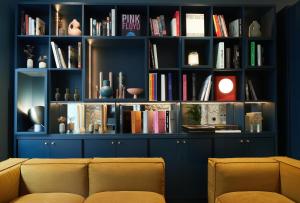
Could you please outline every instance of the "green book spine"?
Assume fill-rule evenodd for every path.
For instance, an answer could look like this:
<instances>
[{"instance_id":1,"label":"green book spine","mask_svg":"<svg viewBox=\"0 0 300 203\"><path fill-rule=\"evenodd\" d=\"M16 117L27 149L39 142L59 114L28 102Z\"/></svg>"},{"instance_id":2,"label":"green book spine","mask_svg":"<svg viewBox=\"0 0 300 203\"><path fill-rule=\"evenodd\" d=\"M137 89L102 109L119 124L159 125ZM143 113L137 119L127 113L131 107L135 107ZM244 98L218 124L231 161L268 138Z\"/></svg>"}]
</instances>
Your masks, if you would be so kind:
<instances>
[{"instance_id":1,"label":"green book spine","mask_svg":"<svg viewBox=\"0 0 300 203\"><path fill-rule=\"evenodd\" d=\"M250 51L251 55L251 66L255 66L255 55L256 57L255 48L255 42L251 42L250 48L251 50L250 49L251 53Z\"/></svg>"}]
</instances>

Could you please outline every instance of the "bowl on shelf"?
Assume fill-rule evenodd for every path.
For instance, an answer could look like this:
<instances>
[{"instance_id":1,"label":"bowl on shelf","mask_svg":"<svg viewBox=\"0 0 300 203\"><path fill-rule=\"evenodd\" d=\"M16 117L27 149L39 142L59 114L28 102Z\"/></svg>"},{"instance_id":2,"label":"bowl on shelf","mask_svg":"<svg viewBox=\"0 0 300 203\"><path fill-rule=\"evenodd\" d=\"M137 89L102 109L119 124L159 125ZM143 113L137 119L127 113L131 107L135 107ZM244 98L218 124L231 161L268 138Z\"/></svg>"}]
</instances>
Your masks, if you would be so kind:
<instances>
[{"instance_id":1,"label":"bowl on shelf","mask_svg":"<svg viewBox=\"0 0 300 203\"><path fill-rule=\"evenodd\" d=\"M133 98L136 99L138 98L138 94L139 95L145 90L142 88L128 88L127 91L129 94L133 95Z\"/></svg>"}]
</instances>

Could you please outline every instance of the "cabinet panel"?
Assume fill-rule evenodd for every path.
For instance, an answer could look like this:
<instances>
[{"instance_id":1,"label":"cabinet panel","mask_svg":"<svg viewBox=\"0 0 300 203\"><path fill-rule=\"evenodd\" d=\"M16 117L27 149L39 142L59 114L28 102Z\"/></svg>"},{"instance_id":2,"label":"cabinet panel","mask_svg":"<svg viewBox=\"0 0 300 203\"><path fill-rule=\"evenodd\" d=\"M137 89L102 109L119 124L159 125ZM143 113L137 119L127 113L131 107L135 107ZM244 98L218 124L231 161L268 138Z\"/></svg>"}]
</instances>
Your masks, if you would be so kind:
<instances>
[{"instance_id":1,"label":"cabinet panel","mask_svg":"<svg viewBox=\"0 0 300 203\"><path fill-rule=\"evenodd\" d=\"M247 141L249 140L248 146L246 154L248 155L246 156L274 156L274 148L275 150L274 139L272 138L252 138L245 140Z\"/></svg>"},{"instance_id":2,"label":"cabinet panel","mask_svg":"<svg viewBox=\"0 0 300 203\"><path fill-rule=\"evenodd\" d=\"M119 157L147 157L147 140L145 139L143 140L117 140L116 142L117 146L116 147L116 156Z\"/></svg>"},{"instance_id":3,"label":"cabinet panel","mask_svg":"<svg viewBox=\"0 0 300 203\"><path fill-rule=\"evenodd\" d=\"M97 157L115 157L116 149L116 147L115 140L85 140L84 143L84 157L88 158Z\"/></svg>"},{"instance_id":4,"label":"cabinet panel","mask_svg":"<svg viewBox=\"0 0 300 203\"><path fill-rule=\"evenodd\" d=\"M50 140L50 146L51 148L50 153L50 157L53 158L81 158L82 156L82 151L81 140Z\"/></svg>"},{"instance_id":5,"label":"cabinet panel","mask_svg":"<svg viewBox=\"0 0 300 203\"><path fill-rule=\"evenodd\" d=\"M214 157L222 158L231 157L242 157L247 155L244 152L244 147L245 147L243 138L216 138L214 147L215 155Z\"/></svg>"},{"instance_id":6,"label":"cabinet panel","mask_svg":"<svg viewBox=\"0 0 300 203\"><path fill-rule=\"evenodd\" d=\"M48 158L49 156L49 145L50 145L49 141L45 140L18 140L18 157L23 158Z\"/></svg>"}]
</instances>

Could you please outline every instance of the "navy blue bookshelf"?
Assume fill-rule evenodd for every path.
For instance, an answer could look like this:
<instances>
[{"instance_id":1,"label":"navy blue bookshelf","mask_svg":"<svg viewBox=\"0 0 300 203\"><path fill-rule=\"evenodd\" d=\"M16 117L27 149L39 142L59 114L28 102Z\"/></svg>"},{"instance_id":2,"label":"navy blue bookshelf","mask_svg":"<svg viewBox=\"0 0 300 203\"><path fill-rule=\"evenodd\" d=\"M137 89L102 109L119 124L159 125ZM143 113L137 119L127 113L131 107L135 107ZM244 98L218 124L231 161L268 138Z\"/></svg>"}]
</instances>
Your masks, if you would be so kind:
<instances>
[{"instance_id":1,"label":"navy blue bookshelf","mask_svg":"<svg viewBox=\"0 0 300 203\"><path fill-rule=\"evenodd\" d=\"M15 55L14 154L18 157L62 158L69 157L164 157L166 164L167 185L166 189L168 202L205 202L207 197L206 185L207 175L207 157L219 157L270 156L277 155L277 73L276 50L276 24L275 7L271 5L230 5L176 4L169 5L153 4L117 4L113 3L103 4L69 3L48 4L44 3L26 3L17 5L16 12ZM123 134L118 131L118 112L121 105L135 105L133 104L172 105L177 109L177 131L171 134ZM79 134L58 134L57 113L59 107L76 103L92 104L93 103L110 105L113 113L111 120L116 128L113 132L102 134L83 133ZM232 133L218 134L193 134L184 132L181 128L185 106L196 104L225 104L232 110L230 114L242 132L237 134ZM192 101L192 90L188 89L188 101L182 101L182 75L186 73L190 87L193 73L197 76L197 88L198 92L206 76L231 75L237 76L237 101L215 102L213 90L210 102ZM108 72L113 72L116 77L120 71L124 73L127 87L140 87L144 89L143 94L136 100L126 93L126 99L96 99L95 91L89 96L89 82L95 87L100 70L104 73L104 78L108 78ZM173 101L148 101L148 81L150 73L165 74L172 73ZM82 42L82 68L57 69L51 47L52 40L66 53L68 45L76 46L78 42ZM236 69L216 69L216 44L224 41L226 47L240 46L240 67ZM212 15L224 15L227 23L238 18L242 20L242 37L215 37ZM116 36L90 36L90 18L102 19L108 16L112 8L116 9ZM46 22L46 36L29 36L21 34L21 24L20 20L22 11L34 17L41 17ZM26 108L39 100L45 105L44 131L40 133L29 131L30 125L26 119ZM82 36L72 37L67 35L55 36L55 13L57 8L69 24L74 18L81 23ZM185 29L185 13L205 13L205 37L187 37ZM121 13L141 14L141 36L129 37L121 35ZM264 117L262 133L250 133L245 131L245 114L254 110L261 111ZM250 66L250 45L252 41L262 44L265 48L265 62L262 67ZM149 18L155 18L160 15L164 15L167 23L167 36L159 37L151 36ZM55 101L56 88L60 89L62 100L65 88L70 88L72 94L77 87L80 95L80 101ZM170 27L169 22L177 9L180 13L180 36L176 37L170 36ZM156 43L158 48L159 69L150 68L149 43ZM262 27L262 38L248 38L248 27L253 20L258 20ZM23 48L28 44L34 45L34 69L27 69ZM251 79L258 97L258 101L246 101L245 86L246 79ZM187 56L190 51L196 51L201 55L199 66L188 66ZM37 69L37 58L42 55L48 57L46 69ZM91 57L93 68L89 68L89 57ZM115 76L113 86L117 87L117 80ZM89 75L93 78L90 82Z\"/></svg>"}]
</instances>

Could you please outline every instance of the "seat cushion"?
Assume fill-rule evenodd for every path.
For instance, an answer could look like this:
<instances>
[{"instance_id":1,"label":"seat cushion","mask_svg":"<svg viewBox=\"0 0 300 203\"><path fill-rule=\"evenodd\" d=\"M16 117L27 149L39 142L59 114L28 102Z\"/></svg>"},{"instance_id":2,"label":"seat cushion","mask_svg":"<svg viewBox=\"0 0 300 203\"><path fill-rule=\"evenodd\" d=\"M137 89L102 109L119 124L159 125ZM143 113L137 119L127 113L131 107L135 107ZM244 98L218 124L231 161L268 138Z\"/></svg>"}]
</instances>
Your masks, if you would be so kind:
<instances>
[{"instance_id":1,"label":"seat cushion","mask_svg":"<svg viewBox=\"0 0 300 203\"><path fill-rule=\"evenodd\" d=\"M272 192L254 191L248 191L244 192L234 192L226 193L216 198L216 203L295 203L295 202L280 194Z\"/></svg>"},{"instance_id":2,"label":"seat cushion","mask_svg":"<svg viewBox=\"0 0 300 203\"><path fill-rule=\"evenodd\" d=\"M165 203L165 202L164 196L160 194L152 192L132 191L119 191L115 192L104 192L96 193L88 197L85 201L85 203Z\"/></svg>"},{"instance_id":3,"label":"seat cushion","mask_svg":"<svg viewBox=\"0 0 300 203\"><path fill-rule=\"evenodd\" d=\"M11 203L82 203L84 202L84 198L81 196L76 194L66 193L35 193L33 194L25 195L18 198L12 201Z\"/></svg>"}]
</instances>

